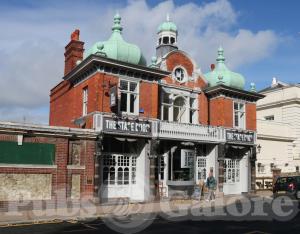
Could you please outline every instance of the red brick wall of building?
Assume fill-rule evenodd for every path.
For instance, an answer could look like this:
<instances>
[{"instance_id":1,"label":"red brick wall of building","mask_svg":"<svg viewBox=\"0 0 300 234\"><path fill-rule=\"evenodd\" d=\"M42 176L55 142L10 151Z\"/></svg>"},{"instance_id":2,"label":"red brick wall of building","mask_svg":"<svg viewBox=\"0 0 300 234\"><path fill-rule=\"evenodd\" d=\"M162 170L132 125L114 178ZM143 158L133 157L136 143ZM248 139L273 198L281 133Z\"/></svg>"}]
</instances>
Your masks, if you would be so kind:
<instances>
[{"instance_id":1,"label":"red brick wall of building","mask_svg":"<svg viewBox=\"0 0 300 234\"><path fill-rule=\"evenodd\" d=\"M177 51L169 54L166 59L167 70L171 72L173 71L176 66L181 66L185 68L190 78L193 74L194 68L195 70L194 65L190 58L183 53L179 51ZM196 88L196 87L204 89L207 85L207 84L204 79L200 76L195 80L197 81L190 81L183 83L178 82L173 79L170 76L163 79L169 84L174 84L180 86L185 86L191 88Z\"/></svg>"},{"instance_id":2,"label":"red brick wall of building","mask_svg":"<svg viewBox=\"0 0 300 234\"><path fill-rule=\"evenodd\" d=\"M118 84L118 77L102 73L97 73L75 87L70 86L68 82L63 82L52 90L50 96L50 117L49 124L55 126L79 127L72 122L76 119L82 117L82 97L84 88L88 86L88 114L95 111L106 112L112 112L110 104L109 90L111 86ZM144 113L140 113L140 117L145 117L158 118L158 84L142 81L140 84L139 107L144 109ZM92 116L87 117L87 123L86 128L92 128Z\"/></svg>"},{"instance_id":3,"label":"red brick wall of building","mask_svg":"<svg viewBox=\"0 0 300 234\"><path fill-rule=\"evenodd\" d=\"M233 127L233 101L230 99L222 97L218 97L213 99L209 101L209 119L210 125L215 126Z\"/></svg>"},{"instance_id":4,"label":"red brick wall of building","mask_svg":"<svg viewBox=\"0 0 300 234\"><path fill-rule=\"evenodd\" d=\"M208 112L208 100L206 95L202 92L199 96L198 94L199 99L198 100L198 105L199 113L198 111L199 116L198 117L199 123L204 125L208 125L208 117L209 119Z\"/></svg>"},{"instance_id":5,"label":"red brick wall of building","mask_svg":"<svg viewBox=\"0 0 300 234\"><path fill-rule=\"evenodd\" d=\"M79 84L74 87L69 85L69 87L66 82L65 85L66 87L57 87L52 90L50 96L50 115L49 124L55 126L77 127L79 126L74 125L73 121L78 118L82 117L82 107L83 105L82 100L83 90L86 86L88 89L88 114L95 111L108 112L112 112L109 103L109 88L114 85L118 83L118 78L114 76L103 73L96 73L96 74Z\"/></svg>"},{"instance_id":6,"label":"red brick wall of building","mask_svg":"<svg viewBox=\"0 0 300 234\"><path fill-rule=\"evenodd\" d=\"M246 106L246 128L247 130L251 130L256 131L256 120L257 122L256 115L256 103L247 103Z\"/></svg>"}]
</instances>

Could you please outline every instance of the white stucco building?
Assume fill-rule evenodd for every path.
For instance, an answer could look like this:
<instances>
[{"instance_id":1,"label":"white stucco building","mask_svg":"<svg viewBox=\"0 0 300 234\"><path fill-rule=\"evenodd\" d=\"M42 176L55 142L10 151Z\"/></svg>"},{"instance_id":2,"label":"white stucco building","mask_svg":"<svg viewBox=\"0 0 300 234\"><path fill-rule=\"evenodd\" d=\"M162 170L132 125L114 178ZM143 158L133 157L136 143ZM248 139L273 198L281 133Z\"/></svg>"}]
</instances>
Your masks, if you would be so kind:
<instances>
[{"instance_id":1,"label":"white stucco building","mask_svg":"<svg viewBox=\"0 0 300 234\"><path fill-rule=\"evenodd\" d=\"M272 175L272 167L280 168L282 173L291 172L299 172L300 162L300 84L287 84L277 80L276 78L273 78L271 86L259 91L266 97L258 101L257 106L257 145L261 146L260 152L257 154L256 171L257 177L267 177Z\"/></svg>"}]
</instances>

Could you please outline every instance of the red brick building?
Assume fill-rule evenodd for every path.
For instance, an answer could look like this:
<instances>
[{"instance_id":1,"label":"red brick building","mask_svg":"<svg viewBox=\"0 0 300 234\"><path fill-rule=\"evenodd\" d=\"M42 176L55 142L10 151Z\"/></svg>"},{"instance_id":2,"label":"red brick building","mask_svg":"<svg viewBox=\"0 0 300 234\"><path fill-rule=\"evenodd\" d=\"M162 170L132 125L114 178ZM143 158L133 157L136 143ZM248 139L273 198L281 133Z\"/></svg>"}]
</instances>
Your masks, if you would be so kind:
<instances>
[{"instance_id":1,"label":"red brick building","mask_svg":"<svg viewBox=\"0 0 300 234\"><path fill-rule=\"evenodd\" d=\"M128 197L134 200L147 200L154 196L188 195L192 193L193 186L201 180L205 180L209 171L213 171L218 181L218 192L226 194L248 192L254 188L255 165L256 117L256 101L264 96L256 93L253 84L250 91L244 90L245 80L242 75L232 72L226 67L223 48L219 48L216 66L212 65L210 73L203 74L194 61L187 53L178 49L177 42L177 26L169 20L159 26L157 36L156 57L151 58L151 64L147 66L141 50L135 45L126 42L122 37L121 17L116 14L110 40L96 43L84 53L84 42L80 41L78 29L71 34L71 40L65 49L65 74L62 82L52 89L50 95L50 125L93 129L98 136L97 160L96 165L94 186L101 199L121 197Z\"/></svg>"}]
</instances>

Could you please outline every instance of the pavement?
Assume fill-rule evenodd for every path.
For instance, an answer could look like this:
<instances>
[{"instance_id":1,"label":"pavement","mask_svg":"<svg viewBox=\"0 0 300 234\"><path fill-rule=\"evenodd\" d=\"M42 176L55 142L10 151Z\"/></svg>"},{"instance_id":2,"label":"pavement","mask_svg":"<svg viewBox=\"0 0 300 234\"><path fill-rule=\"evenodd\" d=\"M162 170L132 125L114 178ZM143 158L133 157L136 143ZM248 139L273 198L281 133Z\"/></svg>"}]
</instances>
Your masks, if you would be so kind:
<instances>
[{"instance_id":1,"label":"pavement","mask_svg":"<svg viewBox=\"0 0 300 234\"><path fill-rule=\"evenodd\" d=\"M12 207L9 212L0 212L0 227L45 223L54 223L66 221L70 222L74 221L108 217L113 216L124 216L124 217L137 214L149 214L156 213L154 214L162 213L167 214L180 211L185 212L189 210L204 208L211 208L212 205L216 209L234 204L236 201L245 199L246 197L251 198L257 197L262 198L271 198L271 192L267 191L254 194L243 196L242 195L217 197L213 203L200 200L169 200L157 202L141 203L130 203L122 200L115 204L105 204L97 205L84 201L78 206L63 208L53 208L47 209L45 206L44 209L21 210L17 207Z\"/></svg>"},{"instance_id":2,"label":"pavement","mask_svg":"<svg viewBox=\"0 0 300 234\"><path fill-rule=\"evenodd\" d=\"M104 205L97 207L96 214L101 217L70 216L69 219L60 219L44 221L37 221L34 223L13 223L0 227L1 234L87 234L103 233L108 234L124 233L125 234L134 233L151 234L149 233L162 234L170 233L175 234L187 233L192 234L201 233L246 234L293 233L300 233L300 224L299 205L297 200L287 200L283 202L279 199L273 199L270 193L257 193L259 194L244 196L225 196L223 200L221 197L212 202L189 200L177 200L149 203L122 204L116 205ZM279 204L285 205L289 205L291 209L278 209L288 215L284 217L275 210ZM87 211L81 213L86 215ZM59 210L57 214L64 210ZM60 216L65 216L62 212Z\"/></svg>"}]
</instances>

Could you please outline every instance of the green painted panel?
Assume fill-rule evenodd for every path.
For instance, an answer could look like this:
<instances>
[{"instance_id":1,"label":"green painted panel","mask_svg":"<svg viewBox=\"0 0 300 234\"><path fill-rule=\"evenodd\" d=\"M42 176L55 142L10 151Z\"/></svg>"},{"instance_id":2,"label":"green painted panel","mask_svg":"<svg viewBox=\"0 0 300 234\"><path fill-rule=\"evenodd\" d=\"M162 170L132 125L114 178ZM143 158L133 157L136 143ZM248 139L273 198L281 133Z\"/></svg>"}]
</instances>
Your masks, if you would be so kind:
<instances>
[{"instance_id":1,"label":"green painted panel","mask_svg":"<svg viewBox=\"0 0 300 234\"><path fill-rule=\"evenodd\" d=\"M38 143L25 143L24 141L22 145L18 145L17 142L0 141L0 163L15 164L34 164L51 165L55 164L55 144Z\"/></svg>"}]
</instances>

